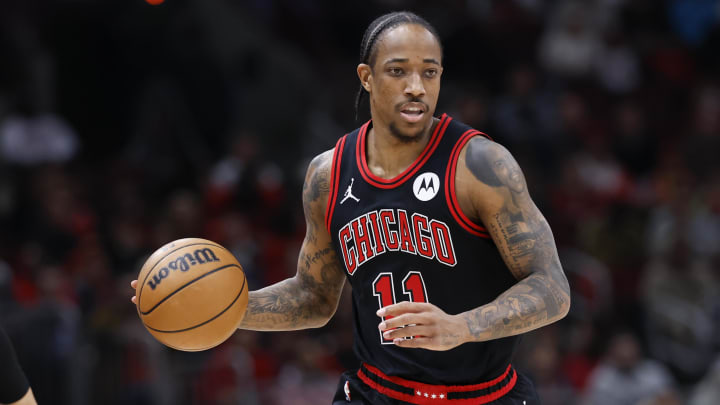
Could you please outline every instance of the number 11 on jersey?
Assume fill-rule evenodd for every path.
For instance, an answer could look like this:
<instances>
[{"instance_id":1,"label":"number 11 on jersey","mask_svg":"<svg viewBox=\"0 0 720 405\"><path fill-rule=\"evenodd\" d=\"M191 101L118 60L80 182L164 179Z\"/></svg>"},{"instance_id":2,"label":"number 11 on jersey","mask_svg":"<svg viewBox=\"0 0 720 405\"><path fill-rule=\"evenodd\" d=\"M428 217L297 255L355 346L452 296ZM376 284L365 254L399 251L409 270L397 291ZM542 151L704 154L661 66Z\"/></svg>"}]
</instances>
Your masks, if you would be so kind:
<instances>
[{"instance_id":1,"label":"number 11 on jersey","mask_svg":"<svg viewBox=\"0 0 720 405\"><path fill-rule=\"evenodd\" d=\"M373 295L377 297L380 308L391 305L397 302L395 292L395 288L393 274L389 272L381 272L373 282ZM425 284L420 271L409 271L402 281L402 288L403 294L409 296L411 302L423 302L427 303L428 299ZM385 339L380 331L380 339L382 344L393 344L392 339ZM382 317L383 321L392 318L392 316Z\"/></svg>"}]
</instances>

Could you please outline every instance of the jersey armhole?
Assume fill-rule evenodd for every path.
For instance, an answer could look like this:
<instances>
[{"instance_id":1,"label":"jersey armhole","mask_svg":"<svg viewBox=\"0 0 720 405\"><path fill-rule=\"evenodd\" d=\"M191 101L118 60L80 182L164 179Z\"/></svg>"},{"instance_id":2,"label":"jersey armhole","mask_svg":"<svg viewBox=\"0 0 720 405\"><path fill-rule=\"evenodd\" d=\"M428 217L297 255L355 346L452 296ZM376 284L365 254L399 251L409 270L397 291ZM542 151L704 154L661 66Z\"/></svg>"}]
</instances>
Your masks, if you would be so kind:
<instances>
[{"instance_id":1,"label":"jersey armhole","mask_svg":"<svg viewBox=\"0 0 720 405\"><path fill-rule=\"evenodd\" d=\"M335 203L337 199L337 187L339 180L340 163L347 135L341 137L336 144L333 154L328 197L328 203L325 214L325 224L329 234L330 230Z\"/></svg>"},{"instance_id":2,"label":"jersey armhole","mask_svg":"<svg viewBox=\"0 0 720 405\"><path fill-rule=\"evenodd\" d=\"M493 139L487 135L474 129L470 129L463 133L455 144L451 153L446 172L445 187L446 201L450 212L458 224L464 229L471 234L479 237L489 239L491 238L486 228L475 223L466 216L462 211L456 195L455 182L457 162L463 148L472 137L479 136L483 136L491 140Z\"/></svg>"}]
</instances>

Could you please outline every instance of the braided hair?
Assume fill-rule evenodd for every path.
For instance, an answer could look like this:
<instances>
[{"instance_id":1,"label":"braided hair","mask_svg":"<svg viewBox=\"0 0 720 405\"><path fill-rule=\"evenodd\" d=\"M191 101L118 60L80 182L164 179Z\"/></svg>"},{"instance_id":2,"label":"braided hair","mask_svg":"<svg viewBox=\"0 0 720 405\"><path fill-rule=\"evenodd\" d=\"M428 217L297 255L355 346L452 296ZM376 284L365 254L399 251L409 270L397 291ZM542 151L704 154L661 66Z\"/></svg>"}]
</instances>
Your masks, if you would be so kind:
<instances>
[{"instance_id":1,"label":"braided hair","mask_svg":"<svg viewBox=\"0 0 720 405\"><path fill-rule=\"evenodd\" d=\"M376 43L381 34L385 31L403 24L415 24L420 25L427 29L437 40L440 45L441 43L440 38L436 30L431 24L421 17L411 12L405 11L394 12L383 15L375 19L367 28L363 36L360 49L360 63L367 64L372 67L374 65L376 53ZM366 91L361 84L355 99L355 118L358 119L358 114L359 108Z\"/></svg>"}]
</instances>

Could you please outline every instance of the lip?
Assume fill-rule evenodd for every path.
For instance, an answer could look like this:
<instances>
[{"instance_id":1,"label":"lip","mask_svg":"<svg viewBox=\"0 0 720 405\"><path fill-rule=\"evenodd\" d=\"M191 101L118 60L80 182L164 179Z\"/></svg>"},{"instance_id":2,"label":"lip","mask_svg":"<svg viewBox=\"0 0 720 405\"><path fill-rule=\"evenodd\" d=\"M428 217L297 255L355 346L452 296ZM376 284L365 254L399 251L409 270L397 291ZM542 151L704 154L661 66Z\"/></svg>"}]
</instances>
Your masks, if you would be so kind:
<instances>
[{"instance_id":1,"label":"lip","mask_svg":"<svg viewBox=\"0 0 720 405\"><path fill-rule=\"evenodd\" d=\"M423 112L419 114L409 114L401 111L400 114L405 120L411 123L415 123L419 121L424 117L425 113Z\"/></svg>"},{"instance_id":2,"label":"lip","mask_svg":"<svg viewBox=\"0 0 720 405\"><path fill-rule=\"evenodd\" d=\"M407 122L411 123L415 123L421 120L424 116L427 110L426 104L419 102L409 102L399 106L400 114ZM420 110L420 113L407 113L403 111L410 109Z\"/></svg>"}]
</instances>

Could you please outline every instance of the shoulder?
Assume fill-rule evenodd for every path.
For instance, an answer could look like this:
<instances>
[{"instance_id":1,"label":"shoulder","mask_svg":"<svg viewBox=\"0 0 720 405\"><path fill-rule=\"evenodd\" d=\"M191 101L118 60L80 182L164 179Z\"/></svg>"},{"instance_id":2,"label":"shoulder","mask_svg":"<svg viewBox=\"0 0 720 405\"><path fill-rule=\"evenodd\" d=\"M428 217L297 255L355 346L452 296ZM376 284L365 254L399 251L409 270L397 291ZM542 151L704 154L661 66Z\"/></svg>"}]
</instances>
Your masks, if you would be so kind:
<instances>
[{"instance_id":1,"label":"shoulder","mask_svg":"<svg viewBox=\"0 0 720 405\"><path fill-rule=\"evenodd\" d=\"M303 187L303 202L306 204L313 204L320 203L323 205L327 203L327 199L330 189L330 179L332 168L333 153L335 149L330 149L314 157L308 166Z\"/></svg>"},{"instance_id":2,"label":"shoulder","mask_svg":"<svg viewBox=\"0 0 720 405\"><path fill-rule=\"evenodd\" d=\"M308 167L307 174L310 175L328 175L332 169L332 164L333 156L335 148L325 151L315 156L311 161Z\"/></svg>"},{"instance_id":3,"label":"shoulder","mask_svg":"<svg viewBox=\"0 0 720 405\"><path fill-rule=\"evenodd\" d=\"M469 168L481 169L483 164L497 160L501 158L507 158L511 156L508 150L501 145L485 137L479 135L471 138L464 147L465 160Z\"/></svg>"},{"instance_id":4,"label":"shoulder","mask_svg":"<svg viewBox=\"0 0 720 405\"><path fill-rule=\"evenodd\" d=\"M520 198L524 199L527 194L527 189L524 176L519 166L509 151L504 147L496 142L482 136L474 136L464 146L456 165L456 191L458 200L462 208L467 209L469 217L482 218L488 213L496 211L508 201Z\"/></svg>"},{"instance_id":5,"label":"shoulder","mask_svg":"<svg viewBox=\"0 0 720 405\"><path fill-rule=\"evenodd\" d=\"M510 152L503 146L493 141L481 136L474 136L467 144L464 148L462 163L473 178L478 181L490 187L506 187L513 191L518 192L523 191L525 187L525 180L518 164ZM459 166L462 162L458 162Z\"/></svg>"}]
</instances>

